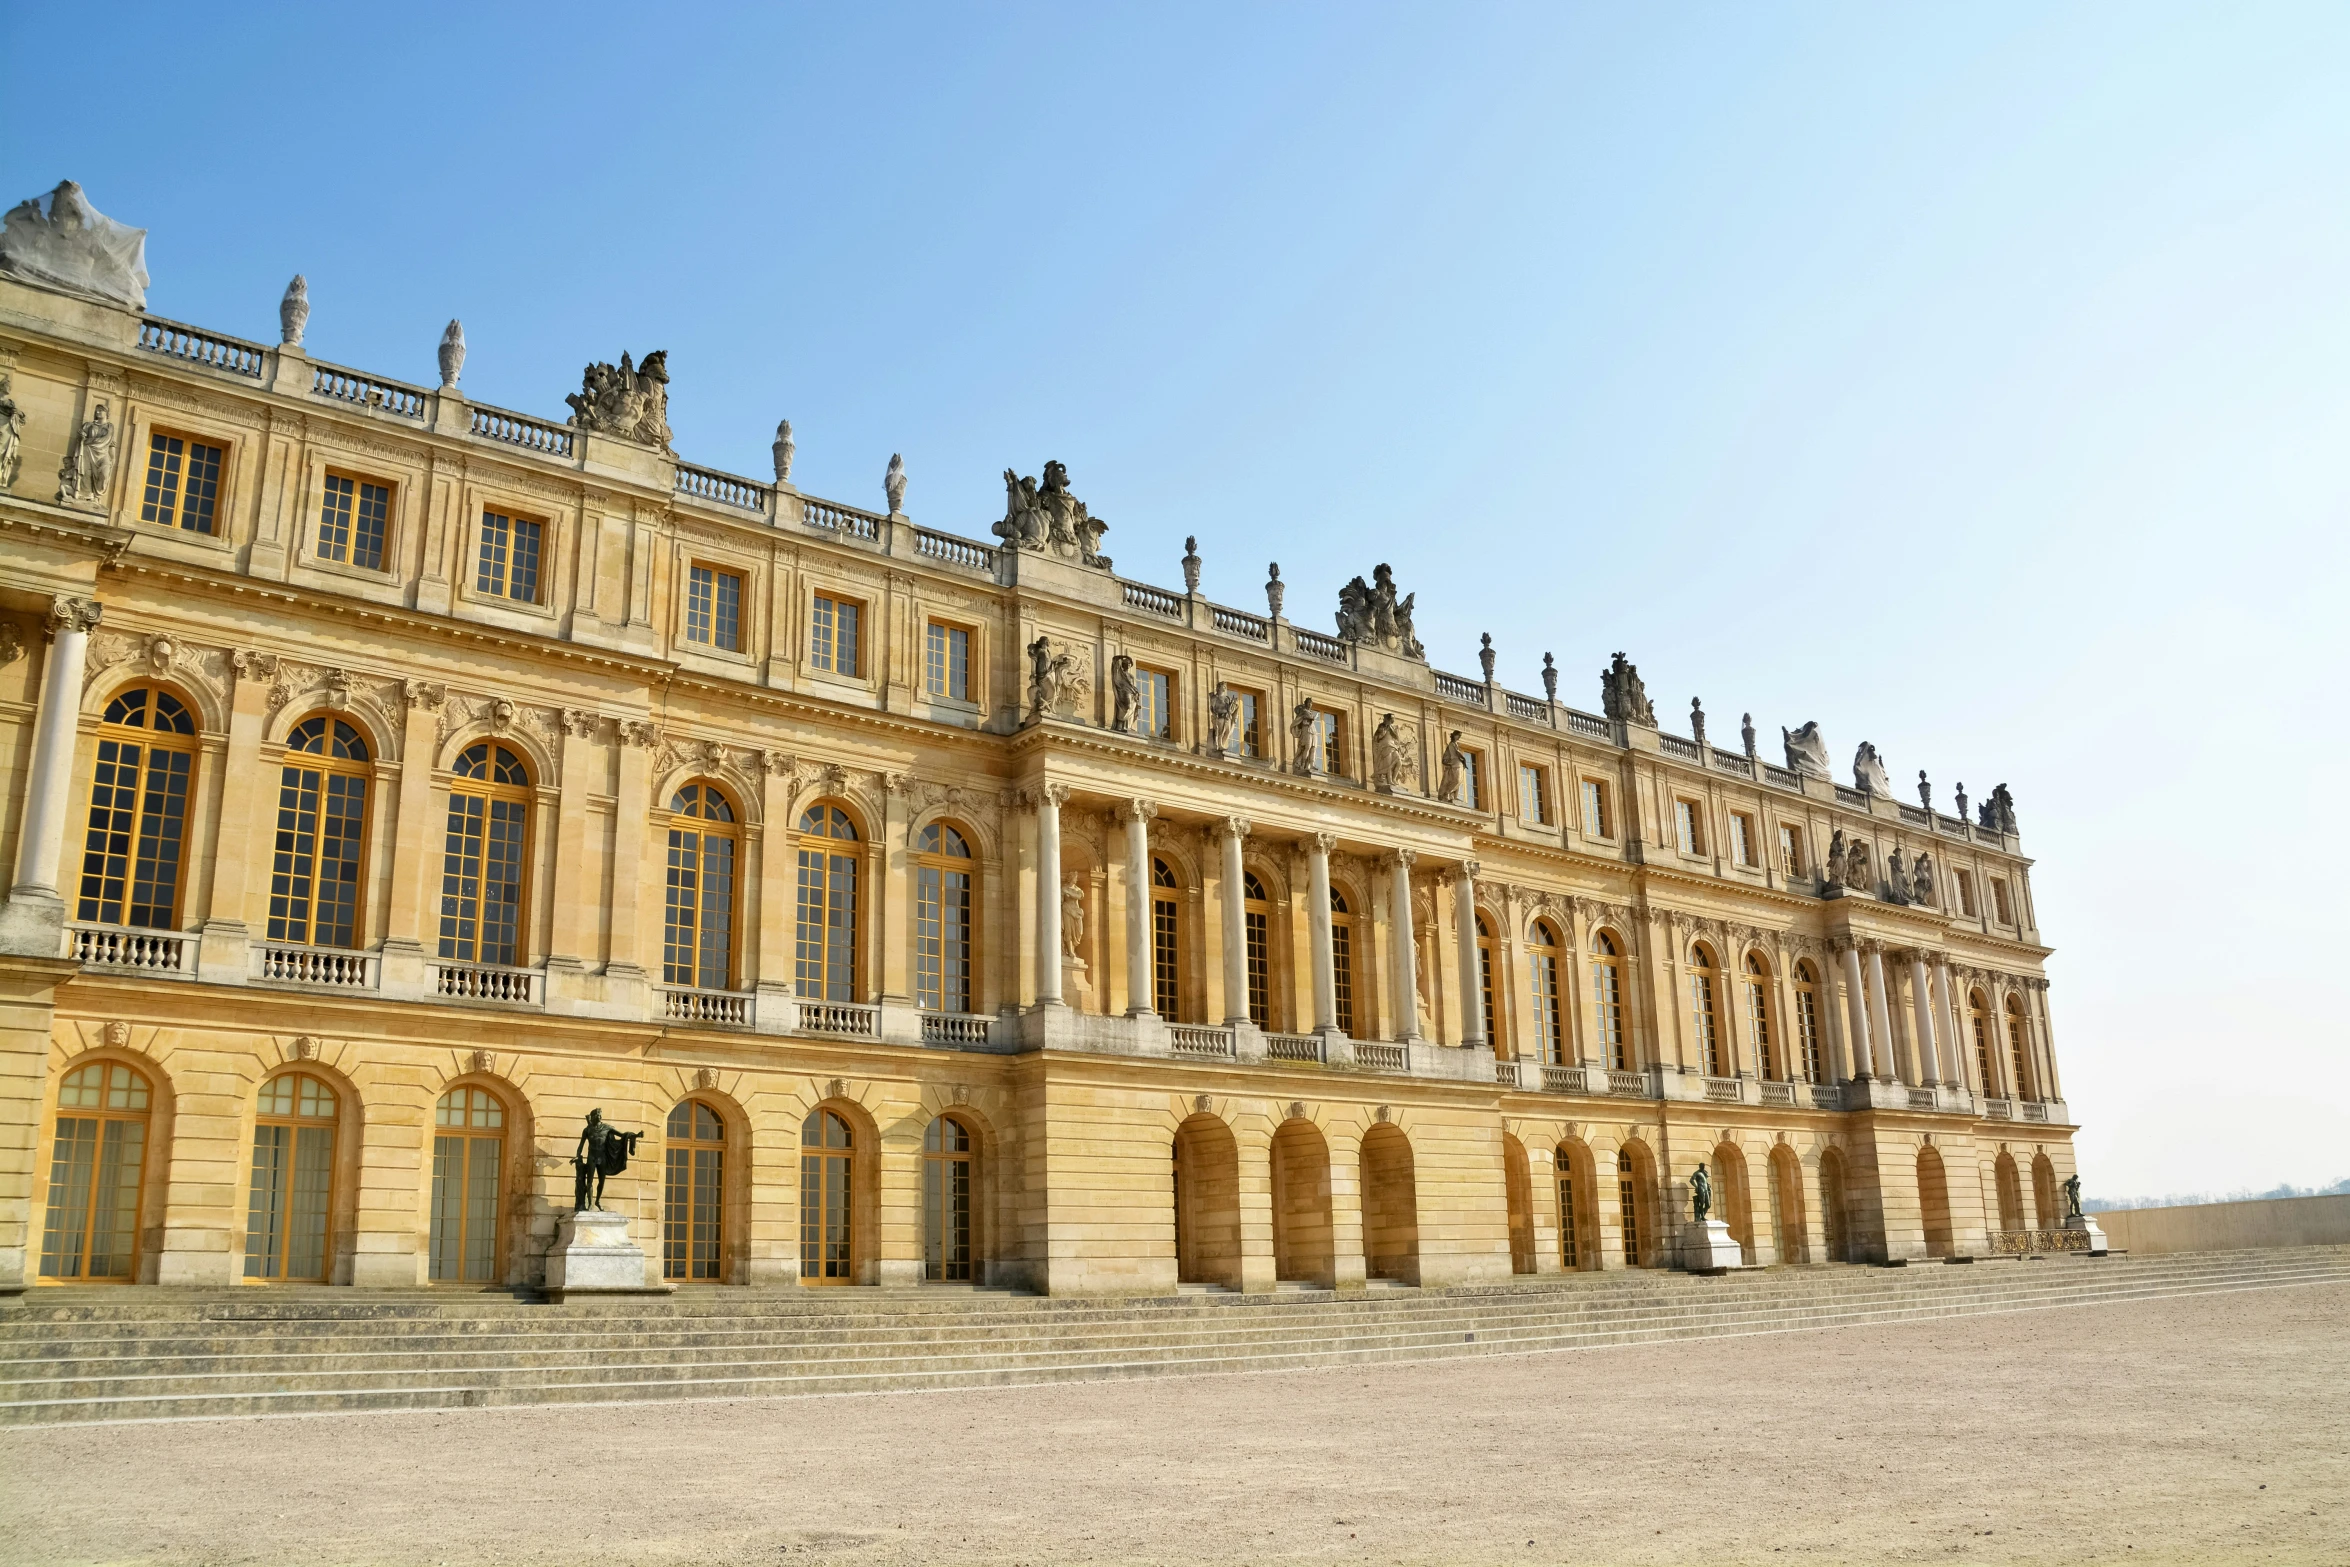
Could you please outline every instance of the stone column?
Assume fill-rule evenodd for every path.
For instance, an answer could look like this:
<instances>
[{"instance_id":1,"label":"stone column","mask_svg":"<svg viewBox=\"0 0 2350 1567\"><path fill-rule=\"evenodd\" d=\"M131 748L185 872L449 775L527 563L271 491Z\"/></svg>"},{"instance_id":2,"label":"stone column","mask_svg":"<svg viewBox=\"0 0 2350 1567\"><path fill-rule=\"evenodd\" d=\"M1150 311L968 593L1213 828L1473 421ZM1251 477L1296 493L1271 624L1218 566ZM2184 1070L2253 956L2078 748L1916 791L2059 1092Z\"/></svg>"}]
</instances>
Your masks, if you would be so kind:
<instances>
[{"instance_id":1,"label":"stone column","mask_svg":"<svg viewBox=\"0 0 2350 1567\"><path fill-rule=\"evenodd\" d=\"M1910 952L1913 1012L1916 1030L1916 1045L1921 1086L1931 1087L1945 1079L1945 1072L1939 1059L1938 1038L1932 996L1932 989L1923 951Z\"/></svg>"},{"instance_id":2,"label":"stone column","mask_svg":"<svg viewBox=\"0 0 2350 1567\"><path fill-rule=\"evenodd\" d=\"M753 927L755 934L755 1014L762 1031L781 1032L797 1024L792 1000L796 978L797 895L795 833L797 825L790 812L798 789L794 760L780 751L767 751L761 755L763 824L759 844L758 894Z\"/></svg>"},{"instance_id":3,"label":"stone column","mask_svg":"<svg viewBox=\"0 0 2350 1567\"><path fill-rule=\"evenodd\" d=\"M1126 882L1128 1017L1155 1015L1153 1003L1155 970L1152 959L1152 891L1147 826L1157 813L1155 804L1134 798L1121 806L1126 852Z\"/></svg>"},{"instance_id":4,"label":"stone column","mask_svg":"<svg viewBox=\"0 0 2350 1567\"><path fill-rule=\"evenodd\" d=\"M1865 982L1857 944L1847 943L1839 948L1846 987L1846 1008L1852 1070L1851 1075L1856 1080L1868 1079L1875 1070L1870 1048L1871 1037L1865 999Z\"/></svg>"},{"instance_id":5,"label":"stone column","mask_svg":"<svg viewBox=\"0 0 2350 1567\"><path fill-rule=\"evenodd\" d=\"M1898 1081L1900 1076L1891 1036L1891 1013L1888 1000L1882 947L1872 943L1868 954L1866 1008L1872 1056L1879 1066L1879 1076L1886 1081Z\"/></svg>"},{"instance_id":6,"label":"stone column","mask_svg":"<svg viewBox=\"0 0 2350 1567\"><path fill-rule=\"evenodd\" d=\"M1307 892L1313 990L1314 1026L1317 1033L1331 1033L1337 1028L1329 856L1337 841L1336 835L1326 832L1313 834L1308 840L1309 887Z\"/></svg>"},{"instance_id":7,"label":"stone column","mask_svg":"<svg viewBox=\"0 0 2350 1567\"><path fill-rule=\"evenodd\" d=\"M1227 816L1220 824L1223 963L1226 1021L1229 1026L1249 1022L1246 923L1242 842L1251 830L1251 822L1242 816Z\"/></svg>"},{"instance_id":8,"label":"stone column","mask_svg":"<svg viewBox=\"0 0 2350 1567\"><path fill-rule=\"evenodd\" d=\"M6 911L0 918L0 949L48 959L59 955L65 908L59 885L63 833L70 810L69 800L89 635L103 616L98 602L59 595L53 599L46 631L48 646L20 828L18 861Z\"/></svg>"},{"instance_id":9,"label":"stone column","mask_svg":"<svg viewBox=\"0 0 2350 1567\"><path fill-rule=\"evenodd\" d=\"M1932 978L1937 1038L1943 1042L1941 1053L1947 1080L1955 1086L1971 1091L1979 1091L1979 1086L1974 1082L1975 1070L1969 1059L1971 1052L1963 1022L1954 1011L1949 967L1946 957L1938 955L1933 965Z\"/></svg>"},{"instance_id":10,"label":"stone column","mask_svg":"<svg viewBox=\"0 0 2350 1567\"><path fill-rule=\"evenodd\" d=\"M1474 879L1482 867L1473 860L1463 862L1454 880L1455 922L1460 960L1463 1023L1462 1042L1464 1048L1488 1047L1490 1043L1485 1036L1483 997L1484 989L1480 972L1476 928Z\"/></svg>"},{"instance_id":11,"label":"stone column","mask_svg":"<svg viewBox=\"0 0 2350 1567\"><path fill-rule=\"evenodd\" d=\"M434 781L439 743L438 721L447 696L441 683L411 680L403 684L404 723L396 790L395 829L390 839L392 865L390 910L382 948L383 993L395 997L423 992L427 954L438 952L438 926L434 911L444 863L445 834L433 819Z\"/></svg>"},{"instance_id":12,"label":"stone column","mask_svg":"<svg viewBox=\"0 0 2350 1567\"><path fill-rule=\"evenodd\" d=\"M1418 1039L1417 958L1412 900L1411 873L1417 854L1408 848L1395 850L1389 863L1392 932L1394 945L1393 972L1397 1022L1396 1037L1406 1042Z\"/></svg>"},{"instance_id":13,"label":"stone column","mask_svg":"<svg viewBox=\"0 0 2350 1567\"><path fill-rule=\"evenodd\" d=\"M1062 877L1059 809L1069 796L1067 785L1046 783L1036 793L1037 887L1037 1005L1051 1007L1064 1006L1063 987Z\"/></svg>"}]
</instances>

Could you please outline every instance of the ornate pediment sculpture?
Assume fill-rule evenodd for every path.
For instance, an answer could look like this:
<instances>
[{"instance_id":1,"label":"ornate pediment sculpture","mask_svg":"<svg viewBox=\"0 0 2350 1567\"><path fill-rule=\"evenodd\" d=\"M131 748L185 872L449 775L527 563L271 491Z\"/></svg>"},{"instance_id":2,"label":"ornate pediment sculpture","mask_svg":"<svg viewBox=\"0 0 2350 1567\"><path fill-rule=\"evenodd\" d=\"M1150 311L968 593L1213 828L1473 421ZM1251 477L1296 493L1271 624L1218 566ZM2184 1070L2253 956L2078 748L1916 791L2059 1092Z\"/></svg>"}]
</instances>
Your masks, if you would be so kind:
<instances>
[{"instance_id":1,"label":"ornate pediment sculpture","mask_svg":"<svg viewBox=\"0 0 2350 1567\"><path fill-rule=\"evenodd\" d=\"M1610 720L1654 729L1659 725L1636 667L1618 650L1607 668L1602 671L1603 714Z\"/></svg>"},{"instance_id":2,"label":"ornate pediment sculpture","mask_svg":"<svg viewBox=\"0 0 2350 1567\"><path fill-rule=\"evenodd\" d=\"M1112 562L1098 550L1107 523L1090 515L1084 503L1069 492L1067 467L1055 459L1046 463L1042 483L1006 468L1007 510L1004 518L993 526L992 533L1014 550L1035 550L1108 570Z\"/></svg>"},{"instance_id":3,"label":"ornate pediment sculpture","mask_svg":"<svg viewBox=\"0 0 2350 1567\"><path fill-rule=\"evenodd\" d=\"M1336 619L1339 639L1350 643L1373 646L1402 657L1425 661L1425 649L1414 633L1413 616L1416 593L1398 597L1390 564L1377 564L1369 584L1360 575L1350 580L1341 590Z\"/></svg>"},{"instance_id":4,"label":"ornate pediment sculpture","mask_svg":"<svg viewBox=\"0 0 2350 1567\"><path fill-rule=\"evenodd\" d=\"M668 451L672 434L666 418L666 350L649 354L641 366L634 366L625 351L617 367L607 363L592 363L583 370L583 391L565 397L574 412L570 422L577 429Z\"/></svg>"}]
</instances>

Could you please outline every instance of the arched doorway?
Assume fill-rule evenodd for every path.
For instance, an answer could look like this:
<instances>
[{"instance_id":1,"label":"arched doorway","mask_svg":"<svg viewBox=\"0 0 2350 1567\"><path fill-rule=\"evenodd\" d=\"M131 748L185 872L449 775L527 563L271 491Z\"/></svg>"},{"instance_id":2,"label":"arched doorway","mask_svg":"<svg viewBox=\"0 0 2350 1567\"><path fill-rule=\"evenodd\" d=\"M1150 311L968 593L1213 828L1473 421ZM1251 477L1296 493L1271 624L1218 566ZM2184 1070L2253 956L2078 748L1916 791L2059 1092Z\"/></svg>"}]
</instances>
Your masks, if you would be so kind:
<instances>
[{"instance_id":1,"label":"arched doorway","mask_svg":"<svg viewBox=\"0 0 2350 1567\"><path fill-rule=\"evenodd\" d=\"M1769 1162L1771 1180L1772 1218L1775 1249L1780 1263L1795 1263L1809 1260L1803 1200L1800 1162L1792 1147L1782 1144L1773 1148Z\"/></svg>"},{"instance_id":2,"label":"arched doorway","mask_svg":"<svg viewBox=\"0 0 2350 1567\"><path fill-rule=\"evenodd\" d=\"M1304 1282L1327 1288L1335 1285L1335 1256L1328 1145L1320 1130L1310 1121L1294 1118L1285 1121L1273 1136L1270 1156L1274 1227L1275 1279Z\"/></svg>"},{"instance_id":3,"label":"arched doorway","mask_svg":"<svg viewBox=\"0 0 2350 1567\"><path fill-rule=\"evenodd\" d=\"M1404 1132L1390 1123L1376 1123L1364 1134L1360 1156L1362 1176L1364 1242L1367 1278L1414 1284L1419 1282L1418 1234L1415 1172L1412 1148Z\"/></svg>"},{"instance_id":4,"label":"arched doorway","mask_svg":"<svg viewBox=\"0 0 2350 1567\"><path fill-rule=\"evenodd\" d=\"M2025 1227L2025 1221L2018 1168L2012 1154L2003 1149L1995 1160L1994 1173L2001 1229L2019 1230Z\"/></svg>"},{"instance_id":5,"label":"arched doorway","mask_svg":"<svg viewBox=\"0 0 2350 1567\"><path fill-rule=\"evenodd\" d=\"M715 1107L699 1099L681 1101L667 1117L663 1217L663 1278L690 1283L717 1283L723 1278L725 1126Z\"/></svg>"},{"instance_id":6,"label":"arched doorway","mask_svg":"<svg viewBox=\"0 0 2350 1567\"><path fill-rule=\"evenodd\" d=\"M1172 1147L1172 1202L1178 1282L1239 1286L1241 1273L1237 1141L1229 1127L1215 1116L1204 1113L1192 1115L1177 1128Z\"/></svg>"},{"instance_id":7,"label":"arched doorway","mask_svg":"<svg viewBox=\"0 0 2350 1567\"><path fill-rule=\"evenodd\" d=\"M1825 1251L1830 1262L1851 1262L1847 1190L1846 1162L1840 1150L1830 1147L1822 1152L1820 1164L1820 1183Z\"/></svg>"},{"instance_id":8,"label":"arched doorway","mask_svg":"<svg viewBox=\"0 0 2350 1567\"><path fill-rule=\"evenodd\" d=\"M95 1062L68 1073L61 1081L51 1143L51 1156L39 1277L47 1281L130 1281L137 1277L139 1226L152 1094L145 1075L119 1062Z\"/></svg>"},{"instance_id":9,"label":"arched doorway","mask_svg":"<svg viewBox=\"0 0 2350 1567\"><path fill-rule=\"evenodd\" d=\"M933 1282L972 1282L976 1276L974 1259L975 1139L969 1128L956 1116L938 1116L925 1132L923 1172L924 1248L924 1279Z\"/></svg>"},{"instance_id":10,"label":"arched doorway","mask_svg":"<svg viewBox=\"0 0 2350 1567\"><path fill-rule=\"evenodd\" d=\"M1521 1142L1505 1132L1503 1142L1506 1205L1511 1268L1513 1274L1531 1274L1537 1271L1529 1158Z\"/></svg>"},{"instance_id":11,"label":"arched doorway","mask_svg":"<svg viewBox=\"0 0 2350 1567\"><path fill-rule=\"evenodd\" d=\"M257 1105L244 1267L245 1278L275 1282L326 1282L329 1276L340 1103L335 1089L309 1073L281 1073L263 1085Z\"/></svg>"},{"instance_id":12,"label":"arched doorway","mask_svg":"<svg viewBox=\"0 0 2350 1567\"><path fill-rule=\"evenodd\" d=\"M1917 1175L1925 1249L1928 1258L1945 1258L1954 1254L1952 1228L1946 1171L1938 1150L1929 1145L1920 1149L1917 1159Z\"/></svg>"},{"instance_id":13,"label":"arched doorway","mask_svg":"<svg viewBox=\"0 0 2350 1567\"><path fill-rule=\"evenodd\" d=\"M854 1285L858 1253L853 1197L854 1136L847 1119L831 1109L818 1107L805 1118L802 1133L800 1247L803 1285Z\"/></svg>"},{"instance_id":14,"label":"arched doorway","mask_svg":"<svg viewBox=\"0 0 2350 1567\"><path fill-rule=\"evenodd\" d=\"M428 1246L428 1279L435 1283L492 1283L499 1277L499 1215L504 1169L505 1110L501 1100L485 1088L462 1086L448 1090L436 1100Z\"/></svg>"},{"instance_id":15,"label":"arched doorway","mask_svg":"<svg viewBox=\"0 0 2350 1567\"><path fill-rule=\"evenodd\" d=\"M1644 1144L1633 1140L1617 1150L1617 1214L1626 1267L1656 1267L1658 1247L1653 1208L1656 1183L1656 1163Z\"/></svg>"},{"instance_id":16,"label":"arched doorway","mask_svg":"<svg viewBox=\"0 0 2350 1567\"><path fill-rule=\"evenodd\" d=\"M2053 1163L2043 1151L2033 1156L2032 1167L2033 1194L2038 1228L2054 1229L2062 1222Z\"/></svg>"},{"instance_id":17,"label":"arched doorway","mask_svg":"<svg viewBox=\"0 0 2350 1567\"><path fill-rule=\"evenodd\" d=\"M1571 1138L1558 1144L1554 1152L1561 1268L1572 1271L1599 1267L1597 1236L1599 1212L1596 1195L1593 1157L1587 1145Z\"/></svg>"},{"instance_id":18,"label":"arched doorway","mask_svg":"<svg viewBox=\"0 0 2350 1567\"><path fill-rule=\"evenodd\" d=\"M1747 1163L1743 1150L1732 1142L1723 1142L1714 1149L1709 1161L1715 1190L1716 1216L1728 1225L1731 1234L1741 1247L1743 1265L1751 1267L1757 1264Z\"/></svg>"}]
</instances>

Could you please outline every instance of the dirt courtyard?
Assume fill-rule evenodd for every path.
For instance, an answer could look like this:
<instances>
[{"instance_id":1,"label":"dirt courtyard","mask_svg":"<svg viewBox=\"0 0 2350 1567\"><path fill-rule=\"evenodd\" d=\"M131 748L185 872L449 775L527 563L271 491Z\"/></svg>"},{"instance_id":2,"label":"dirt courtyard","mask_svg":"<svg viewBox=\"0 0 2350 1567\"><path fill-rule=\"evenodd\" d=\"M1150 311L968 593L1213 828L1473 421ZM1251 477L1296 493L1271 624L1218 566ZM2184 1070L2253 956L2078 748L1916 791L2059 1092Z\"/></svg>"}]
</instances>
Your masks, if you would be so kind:
<instances>
[{"instance_id":1,"label":"dirt courtyard","mask_svg":"<svg viewBox=\"0 0 2350 1567\"><path fill-rule=\"evenodd\" d=\"M1362 1369L877 1396L194 1422L0 1432L0 1560L9 1563L552 1563L637 1564L1174 1562L2350 1562L2350 1285L2327 1285L1691 1343Z\"/></svg>"}]
</instances>

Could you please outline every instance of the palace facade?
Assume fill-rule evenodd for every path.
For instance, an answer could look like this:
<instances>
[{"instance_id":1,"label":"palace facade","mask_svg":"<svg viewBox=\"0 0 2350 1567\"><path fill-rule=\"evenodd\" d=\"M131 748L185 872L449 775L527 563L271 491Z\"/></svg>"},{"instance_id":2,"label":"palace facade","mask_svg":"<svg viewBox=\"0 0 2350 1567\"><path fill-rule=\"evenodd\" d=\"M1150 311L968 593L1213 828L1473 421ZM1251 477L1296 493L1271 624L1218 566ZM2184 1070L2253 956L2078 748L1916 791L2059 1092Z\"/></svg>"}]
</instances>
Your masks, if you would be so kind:
<instances>
[{"instance_id":1,"label":"palace facade","mask_svg":"<svg viewBox=\"0 0 2350 1567\"><path fill-rule=\"evenodd\" d=\"M1750 1265L1984 1255L2056 1223L2072 1136L2052 1047L2030 876L2003 789L1977 819L1895 799L1870 751L1854 787L1827 776L1815 729L1790 738L1786 765L1658 726L1633 666L1617 659L1595 713L1496 683L1431 668L1386 568L1348 585L1333 633L1289 619L1277 575L1261 608L1210 603L1188 552L1180 590L1122 574L1060 465L1007 481L1006 516L986 540L915 525L895 463L878 512L800 494L783 430L772 481L696 467L671 451L664 358L592 367L565 423L472 402L453 322L434 384L410 384L311 358L299 279L270 346L146 315L143 275L0 260L0 859L13 873L0 933L0 1288L112 1280L153 1285L528 1286L572 1200L571 1154L588 1110L644 1137L608 1190L660 1279L682 1286L997 1284L1064 1294L1483 1282L1564 1269L1672 1266L1700 1163Z\"/></svg>"}]
</instances>

